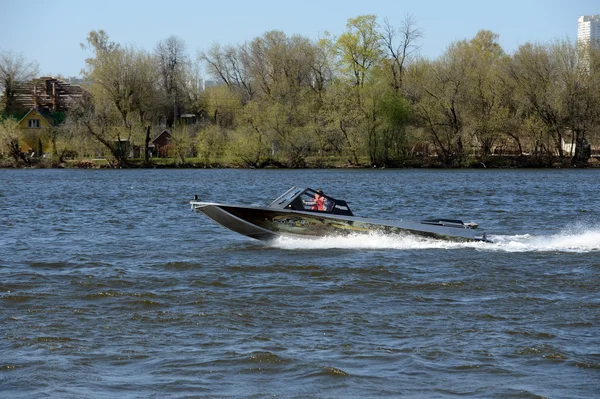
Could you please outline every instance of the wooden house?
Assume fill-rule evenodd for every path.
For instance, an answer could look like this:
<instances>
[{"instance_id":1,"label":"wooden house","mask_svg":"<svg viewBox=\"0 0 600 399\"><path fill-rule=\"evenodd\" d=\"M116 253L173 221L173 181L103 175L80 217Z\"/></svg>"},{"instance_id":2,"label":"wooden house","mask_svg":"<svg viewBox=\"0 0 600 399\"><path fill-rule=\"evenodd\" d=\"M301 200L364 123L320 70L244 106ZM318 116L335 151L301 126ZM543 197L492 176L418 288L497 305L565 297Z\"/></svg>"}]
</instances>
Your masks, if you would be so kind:
<instances>
[{"instance_id":1,"label":"wooden house","mask_svg":"<svg viewBox=\"0 0 600 399\"><path fill-rule=\"evenodd\" d=\"M152 142L154 149L154 156L163 158L172 157L174 152L173 149L173 145L171 142L172 136L167 130L163 130Z\"/></svg>"},{"instance_id":2,"label":"wooden house","mask_svg":"<svg viewBox=\"0 0 600 399\"><path fill-rule=\"evenodd\" d=\"M31 108L27 113L18 123L22 133L20 136L19 145L21 152L26 153L38 157L46 153L51 151L51 136L55 126L55 122L54 118L36 108Z\"/></svg>"}]
</instances>

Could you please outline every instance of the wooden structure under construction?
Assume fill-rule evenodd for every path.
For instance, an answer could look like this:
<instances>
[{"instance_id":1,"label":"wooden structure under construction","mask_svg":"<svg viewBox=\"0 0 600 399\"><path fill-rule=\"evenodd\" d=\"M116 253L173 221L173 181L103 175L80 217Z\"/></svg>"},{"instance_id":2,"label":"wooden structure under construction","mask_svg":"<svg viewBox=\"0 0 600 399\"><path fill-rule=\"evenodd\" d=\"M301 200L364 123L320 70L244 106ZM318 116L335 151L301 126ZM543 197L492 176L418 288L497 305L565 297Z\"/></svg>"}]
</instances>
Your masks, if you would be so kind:
<instances>
[{"instance_id":1,"label":"wooden structure under construction","mask_svg":"<svg viewBox=\"0 0 600 399\"><path fill-rule=\"evenodd\" d=\"M37 109L43 112L51 113L68 111L77 100L86 92L80 85L73 85L62 80L52 77L40 77L24 83L17 84L13 92L13 97L11 103L11 110L6 110L13 114L22 114L27 112L32 109ZM6 102L3 97L2 102Z\"/></svg>"}]
</instances>

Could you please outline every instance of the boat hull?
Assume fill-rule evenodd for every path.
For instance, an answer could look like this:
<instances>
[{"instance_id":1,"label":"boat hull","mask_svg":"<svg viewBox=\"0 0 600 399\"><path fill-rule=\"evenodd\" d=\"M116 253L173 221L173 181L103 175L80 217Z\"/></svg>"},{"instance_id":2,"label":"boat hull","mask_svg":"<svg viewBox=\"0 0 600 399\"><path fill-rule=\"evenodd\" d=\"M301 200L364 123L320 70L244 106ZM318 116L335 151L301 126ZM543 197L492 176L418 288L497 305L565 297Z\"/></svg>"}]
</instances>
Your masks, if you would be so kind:
<instances>
[{"instance_id":1,"label":"boat hull","mask_svg":"<svg viewBox=\"0 0 600 399\"><path fill-rule=\"evenodd\" d=\"M328 215L293 210L234 206L222 204L197 202L191 201L192 209L202 213L223 226L233 231L258 240L271 240L280 236L303 237L320 237L336 235L346 235L356 233L413 234L422 236L463 241L489 241L484 234L466 226L449 223L445 225L410 221L393 221L362 218L351 216Z\"/></svg>"}]
</instances>

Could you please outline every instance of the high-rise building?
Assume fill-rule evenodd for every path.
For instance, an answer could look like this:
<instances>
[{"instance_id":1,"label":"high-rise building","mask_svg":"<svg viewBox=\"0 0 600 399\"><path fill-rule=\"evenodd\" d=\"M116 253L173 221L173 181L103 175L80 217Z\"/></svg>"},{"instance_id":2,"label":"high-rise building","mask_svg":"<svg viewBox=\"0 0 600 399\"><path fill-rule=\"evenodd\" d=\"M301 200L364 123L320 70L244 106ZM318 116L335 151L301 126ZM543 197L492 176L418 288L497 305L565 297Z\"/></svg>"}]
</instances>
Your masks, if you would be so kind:
<instances>
[{"instance_id":1,"label":"high-rise building","mask_svg":"<svg viewBox=\"0 0 600 399\"><path fill-rule=\"evenodd\" d=\"M596 15L591 15L581 16L578 20L578 30L577 41L581 43L590 43L595 42L600 44L600 14Z\"/></svg>"}]
</instances>

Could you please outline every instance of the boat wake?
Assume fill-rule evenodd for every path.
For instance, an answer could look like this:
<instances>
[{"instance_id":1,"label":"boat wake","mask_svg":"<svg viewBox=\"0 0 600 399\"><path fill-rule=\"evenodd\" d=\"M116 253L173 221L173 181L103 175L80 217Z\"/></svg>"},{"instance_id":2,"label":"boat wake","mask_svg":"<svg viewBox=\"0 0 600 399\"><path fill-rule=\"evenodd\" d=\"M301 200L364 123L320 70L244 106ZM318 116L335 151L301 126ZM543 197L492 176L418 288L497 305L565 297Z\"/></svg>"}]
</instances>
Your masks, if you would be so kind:
<instances>
[{"instance_id":1,"label":"boat wake","mask_svg":"<svg viewBox=\"0 0 600 399\"><path fill-rule=\"evenodd\" d=\"M458 242L427 238L410 235L384 235L375 233L367 235L330 236L317 239L311 238L295 238L281 237L267 244L273 247L288 250L341 249L376 250L381 249L412 250L443 249L449 250L470 248L481 251L502 252L566 252L583 253L600 251L600 227L590 228L581 227L575 230L564 231L553 235L488 235L494 243L476 242Z\"/></svg>"},{"instance_id":2,"label":"boat wake","mask_svg":"<svg viewBox=\"0 0 600 399\"><path fill-rule=\"evenodd\" d=\"M491 244L490 250L509 252L572 252L577 253L600 252L600 227L593 228L564 231L554 235L539 235L541 236L531 235L505 236L491 237L495 244Z\"/></svg>"}]
</instances>

